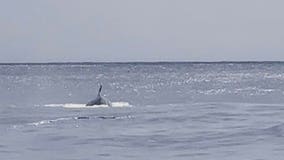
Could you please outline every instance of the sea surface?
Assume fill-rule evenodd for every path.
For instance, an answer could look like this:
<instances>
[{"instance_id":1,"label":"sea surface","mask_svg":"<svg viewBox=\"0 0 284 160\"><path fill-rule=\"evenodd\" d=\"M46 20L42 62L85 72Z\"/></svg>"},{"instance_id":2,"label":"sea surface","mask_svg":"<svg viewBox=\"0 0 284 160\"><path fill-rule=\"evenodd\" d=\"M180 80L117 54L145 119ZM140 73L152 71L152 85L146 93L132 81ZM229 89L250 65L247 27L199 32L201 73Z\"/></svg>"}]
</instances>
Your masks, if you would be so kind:
<instances>
[{"instance_id":1,"label":"sea surface","mask_svg":"<svg viewBox=\"0 0 284 160\"><path fill-rule=\"evenodd\" d=\"M39 64L0 64L0 160L7 160L115 160L159 160L279 160L284 158L284 63L278 62L229 62L207 63L163 63L61 63ZM96 97L98 91L99 83L103 85L102 95L112 101L113 107L99 106L85 107L86 103Z\"/></svg>"}]
</instances>

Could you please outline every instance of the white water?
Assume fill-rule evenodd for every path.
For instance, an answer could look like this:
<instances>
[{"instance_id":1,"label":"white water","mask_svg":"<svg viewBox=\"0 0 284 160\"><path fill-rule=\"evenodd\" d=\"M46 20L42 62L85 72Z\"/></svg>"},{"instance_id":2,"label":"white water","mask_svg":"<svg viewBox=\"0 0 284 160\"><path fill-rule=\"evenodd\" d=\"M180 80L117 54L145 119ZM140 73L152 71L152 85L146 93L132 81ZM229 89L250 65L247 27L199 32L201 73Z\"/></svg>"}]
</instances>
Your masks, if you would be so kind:
<instances>
[{"instance_id":1,"label":"white water","mask_svg":"<svg viewBox=\"0 0 284 160\"><path fill-rule=\"evenodd\" d=\"M112 106L104 105L98 105L90 106L86 106L86 104L78 104L74 103L58 104L47 104L43 106L47 107L60 107L74 109L85 109L100 108L117 107L132 107L132 105L131 105L127 102L111 102Z\"/></svg>"}]
</instances>

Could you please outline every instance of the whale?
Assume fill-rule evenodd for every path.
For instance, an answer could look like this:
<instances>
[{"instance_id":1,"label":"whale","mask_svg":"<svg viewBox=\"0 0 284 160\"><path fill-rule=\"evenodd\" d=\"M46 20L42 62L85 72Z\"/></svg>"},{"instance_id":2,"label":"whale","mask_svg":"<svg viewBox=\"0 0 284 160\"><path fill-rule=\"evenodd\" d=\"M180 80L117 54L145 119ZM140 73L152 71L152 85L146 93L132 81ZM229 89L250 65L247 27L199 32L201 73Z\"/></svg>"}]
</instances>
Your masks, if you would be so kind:
<instances>
[{"instance_id":1,"label":"whale","mask_svg":"<svg viewBox=\"0 0 284 160\"><path fill-rule=\"evenodd\" d=\"M104 105L111 106L111 102L105 98L101 96L102 86L100 83L100 87L96 98L93 100L87 103L86 106L102 105Z\"/></svg>"}]
</instances>

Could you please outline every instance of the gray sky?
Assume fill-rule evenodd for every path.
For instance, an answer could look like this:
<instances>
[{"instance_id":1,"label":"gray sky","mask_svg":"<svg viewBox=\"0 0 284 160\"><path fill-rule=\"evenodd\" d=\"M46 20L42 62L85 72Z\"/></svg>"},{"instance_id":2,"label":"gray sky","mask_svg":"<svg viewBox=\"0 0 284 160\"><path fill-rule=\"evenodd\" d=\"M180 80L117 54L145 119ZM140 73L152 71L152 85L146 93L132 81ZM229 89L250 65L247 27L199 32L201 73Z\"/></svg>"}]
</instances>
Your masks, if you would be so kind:
<instances>
[{"instance_id":1,"label":"gray sky","mask_svg":"<svg viewBox=\"0 0 284 160\"><path fill-rule=\"evenodd\" d=\"M73 61L219 61L228 60L232 61L249 60L284 60L284 0L278 0L1 0L0 5L0 62L50 62Z\"/></svg>"}]
</instances>

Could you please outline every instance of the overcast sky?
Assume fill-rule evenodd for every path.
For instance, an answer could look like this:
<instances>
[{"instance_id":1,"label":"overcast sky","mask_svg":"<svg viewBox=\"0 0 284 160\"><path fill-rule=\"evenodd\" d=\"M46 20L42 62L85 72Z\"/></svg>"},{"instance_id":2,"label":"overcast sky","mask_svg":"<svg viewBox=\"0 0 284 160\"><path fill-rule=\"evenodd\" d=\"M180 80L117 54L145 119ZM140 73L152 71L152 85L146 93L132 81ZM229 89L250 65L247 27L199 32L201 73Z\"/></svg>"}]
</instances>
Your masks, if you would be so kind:
<instances>
[{"instance_id":1,"label":"overcast sky","mask_svg":"<svg viewBox=\"0 0 284 160\"><path fill-rule=\"evenodd\" d=\"M1 0L0 5L0 62L30 62L95 61L216 61L279 60L284 61L284 0L278 0Z\"/></svg>"}]
</instances>

